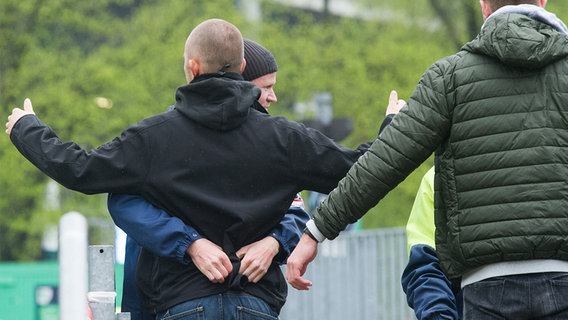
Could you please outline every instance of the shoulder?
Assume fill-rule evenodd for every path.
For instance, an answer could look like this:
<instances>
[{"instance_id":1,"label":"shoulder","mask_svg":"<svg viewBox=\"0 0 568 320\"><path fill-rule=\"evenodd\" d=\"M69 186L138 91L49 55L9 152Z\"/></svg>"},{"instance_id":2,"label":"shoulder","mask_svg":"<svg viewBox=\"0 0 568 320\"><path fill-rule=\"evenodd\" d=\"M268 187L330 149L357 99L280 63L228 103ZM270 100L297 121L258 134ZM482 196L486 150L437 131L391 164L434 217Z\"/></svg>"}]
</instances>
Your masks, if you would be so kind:
<instances>
[{"instance_id":1,"label":"shoulder","mask_svg":"<svg viewBox=\"0 0 568 320\"><path fill-rule=\"evenodd\" d=\"M145 118L139 121L139 122L128 127L125 131L132 132L138 132L140 133L150 129L155 128L166 125L168 123L174 121L178 121L184 118L178 111L173 108L164 112L153 115Z\"/></svg>"},{"instance_id":2,"label":"shoulder","mask_svg":"<svg viewBox=\"0 0 568 320\"><path fill-rule=\"evenodd\" d=\"M273 116L251 109L249 116L250 120L257 125L265 126L274 130L279 131L282 133L290 133L309 134L307 133L314 130L307 127L303 124L289 119L283 116Z\"/></svg>"}]
</instances>

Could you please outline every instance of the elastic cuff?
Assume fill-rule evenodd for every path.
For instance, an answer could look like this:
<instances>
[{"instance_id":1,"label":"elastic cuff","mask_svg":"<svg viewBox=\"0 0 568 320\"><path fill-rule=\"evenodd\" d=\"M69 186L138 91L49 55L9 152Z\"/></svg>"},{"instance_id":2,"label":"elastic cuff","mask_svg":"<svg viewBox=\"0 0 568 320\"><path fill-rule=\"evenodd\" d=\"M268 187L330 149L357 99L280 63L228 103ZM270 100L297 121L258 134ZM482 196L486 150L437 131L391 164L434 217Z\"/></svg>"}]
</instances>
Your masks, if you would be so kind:
<instances>
[{"instance_id":1,"label":"elastic cuff","mask_svg":"<svg viewBox=\"0 0 568 320\"><path fill-rule=\"evenodd\" d=\"M186 251L190 244L190 242L185 239L183 240L178 241L175 252L176 252L176 258L178 262L185 265L189 264L190 261L191 263L191 258L187 255Z\"/></svg>"},{"instance_id":2,"label":"elastic cuff","mask_svg":"<svg viewBox=\"0 0 568 320\"><path fill-rule=\"evenodd\" d=\"M180 248L176 250L178 253L178 261L185 265L190 263L192 261L191 258L187 252L187 250L192 243L197 240L202 238L202 236L198 233L194 231L187 233L184 240L177 243L179 243L178 248Z\"/></svg>"},{"instance_id":3,"label":"elastic cuff","mask_svg":"<svg viewBox=\"0 0 568 320\"><path fill-rule=\"evenodd\" d=\"M319 230L315 224L314 220L310 219L306 224L306 231L309 231L308 235L310 236L319 243L323 242L326 238Z\"/></svg>"}]
</instances>

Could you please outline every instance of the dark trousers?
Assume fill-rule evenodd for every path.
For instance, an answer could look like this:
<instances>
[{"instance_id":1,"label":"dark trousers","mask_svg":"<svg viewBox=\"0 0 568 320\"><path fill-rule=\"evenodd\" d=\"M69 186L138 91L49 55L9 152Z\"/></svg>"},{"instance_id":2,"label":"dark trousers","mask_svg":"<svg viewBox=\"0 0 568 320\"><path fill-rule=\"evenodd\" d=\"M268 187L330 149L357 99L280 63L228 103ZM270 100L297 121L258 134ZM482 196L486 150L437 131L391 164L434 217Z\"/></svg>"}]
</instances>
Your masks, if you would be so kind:
<instances>
[{"instance_id":1,"label":"dark trousers","mask_svg":"<svg viewBox=\"0 0 568 320\"><path fill-rule=\"evenodd\" d=\"M503 276L486 279L466 286L463 291L464 307L464 320L481 319L485 320L500 319L513 319L517 320L534 319L542 320L563 319L568 319L568 273L552 272L548 273L540 273Z\"/></svg>"},{"instance_id":2,"label":"dark trousers","mask_svg":"<svg viewBox=\"0 0 568 320\"><path fill-rule=\"evenodd\" d=\"M278 320L278 314L271 309L262 299L240 292L230 292L226 293L204 297L182 303L171 308L165 312L158 314L155 320L200 320L204 319L209 320Z\"/></svg>"}]
</instances>

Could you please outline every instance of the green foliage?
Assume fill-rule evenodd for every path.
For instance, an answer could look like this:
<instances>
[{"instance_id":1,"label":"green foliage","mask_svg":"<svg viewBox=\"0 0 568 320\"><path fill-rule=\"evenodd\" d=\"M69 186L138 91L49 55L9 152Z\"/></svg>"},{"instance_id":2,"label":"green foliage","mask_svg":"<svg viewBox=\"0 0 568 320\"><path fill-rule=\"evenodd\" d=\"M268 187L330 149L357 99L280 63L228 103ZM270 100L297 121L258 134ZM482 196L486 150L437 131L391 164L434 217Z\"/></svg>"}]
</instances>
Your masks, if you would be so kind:
<instances>
[{"instance_id":1,"label":"green foliage","mask_svg":"<svg viewBox=\"0 0 568 320\"><path fill-rule=\"evenodd\" d=\"M18 59L1 64L0 90L5 92L0 98L6 114L15 106L21 106L24 97L31 97L36 113L55 130L63 140L73 140L87 149L95 147L115 137L127 126L153 114L163 111L174 102L174 89L186 81L182 71L184 42L191 29L205 19L215 17L221 11L224 18L238 25L242 19L230 0L207 2L198 1L106 0L87 2L64 0L46 2L6 0L0 4L0 18L3 37L13 41L18 46L10 46L0 41L0 54ZM40 240L46 225L57 223L62 212L77 211L85 215L93 225L108 228L111 223L106 207L105 195L89 196L67 190L60 190L58 211L44 209L45 186L49 179L27 162L6 138L1 140L2 147L0 155L3 167L0 177L0 200L0 260L30 260L40 258ZM92 243L112 243L114 234L94 228L90 234ZM10 21L19 28L11 28Z\"/></svg>"},{"instance_id":2,"label":"green foliage","mask_svg":"<svg viewBox=\"0 0 568 320\"><path fill-rule=\"evenodd\" d=\"M244 36L257 40L274 53L280 67L276 89L279 101L270 109L273 114L296 118L292 104L311 100L314 92L329 91L333 96L334 116L352 118L355 131L341 143L350 147L374 138L384 115L390 91L395 88L402 99L408 99L423 72L436 60L453 53L456 49L436 11L425 1L404 0L386 3L373 0L360 0L360 5L374 15L367 19L329 16L302 11L267 0L262 2L262 21L247 21L231 0L200 1L196 0L108 0L88 1L66 0L3 0L0 5L0 102L6 115L26 97L31 98L38 115L55 129L63 140L73 140L88 149L99 145L118 135L127 126L153 114L163 111L174 102L174 89L186 81L183 72L183 46L191 29L205 19L217 17L230 21L240 28ZM0 140L0 261L37 259L40 255L40 241L45 225L56 224L62 212L77 211L85 214L94 225L110 224L105 195L89 196L66 190L60 190L60 208L47 208L44 201L47 178L20 155L6 137ZM365 228L405 225L421 177L433 163L430 159L409 177L364 218ZM112 243L112 233L92 232L92 243ZM459 10L467 1L454 1L447 9L459 19L467 13ZM554 12L568 12L568 3L551 0L547 8ZM468 28L458 24L454 30L459 38L469 39Z\"/></svg>"},{"instance_id":3,"label":"green foliage","mask_svg":"<svg viewBox=\"0 0 568 320\"><path fill-rule=\"evenodd\" d=\"M403 28L398 24L386 24L379 21L365 21L348 18L336 18L327 22L318 22L316 17L307 13L301 14L277 5L267 5L265 9L268 17L293 15L295 24L289 25L289 19L272 20L266 19L256 39L272 51L279 65L277 92L280 101L271 108L271 113L293 116L285 107L296 101L309 101L315 91L328 91L332 93L335 117L351 117L354 122L354 132L342 143L353 148L360 143L374 138L384 117L390 91L396 89L401 99L407 99L427 67L436 60L451 53L452 48L440 35L433 33L424 33L419 25ZM430 160L392 192L364 217L363 224L365 228L401 226L406 223L420 179L431 165ZM286 41L282 40L280 30L286 30Z\"/></svg>"}]
</instances>

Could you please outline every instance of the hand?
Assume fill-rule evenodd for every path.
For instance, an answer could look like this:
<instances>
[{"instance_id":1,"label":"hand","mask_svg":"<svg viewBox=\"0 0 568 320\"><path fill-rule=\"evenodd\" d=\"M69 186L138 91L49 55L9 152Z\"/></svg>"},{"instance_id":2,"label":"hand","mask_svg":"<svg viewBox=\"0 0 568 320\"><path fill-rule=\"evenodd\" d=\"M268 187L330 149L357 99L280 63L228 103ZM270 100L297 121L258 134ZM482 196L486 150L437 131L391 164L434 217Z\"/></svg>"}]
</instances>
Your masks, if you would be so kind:
<instances>
[{"instance_id":1,"label":"hand","mask_svg":"<svg viewBox=\"0 0 568 320\"><path fill-rule=\"evenodd\" d=\"M389 101L386 112L386 115L393 114L398 114L401 108L405 106L406 102L402 99L398 99L398 95L396 91L392 90L389 97Z\"/></svg>"},{"instance_id":2,"label":"hand","mask_svg":"<svg viewBox=\"0 0 568 320\"><path fill-rule=\"evenodd\" d=\"M202 273L213 283L222 283L232 270L232 265L230 259L222 249L222 248L209 240L202 238L193 242L186 250L193 262Z\"/></svg>"},{"instance_id":3,"label":"hand","mask_svg":"<svg viewBox=\"0 0 568 320\"><path fill-rule=\"evenodd\" d=\"M311 281L303 279L302 277L306 272L308 264L314 260L317 254L317 242L306 234L303 234L298 244L291 254L287 261L286 279L296 290L308 290L312 285Z\"/></svg>"},{"instance_id":4,"label":"hand","mask_svg":"<svg viewBox=\"0 0 568 320\"><path fill-rule=\"evenodd\" d=\"M14 108L12 111L12 115L8 116L8 121L6 124L6 131L5 131L7 135L10 135L13 127L18 120L25 115L31 114L35 114L34 110L33 109L32 104L30 99L26 98L24 101L23 109L18 108Z\"/></svg>"},{"instance_id":5,"label":"hand","mask_svg":"<svg viewBox=\"0 0 568 320\"><path fill-rule=\"evenodd\" d=\"M243 247L236 252L237 256L241 261L241 265L239 271L239 273L247 276L250 282L255 283L262 279L262 278L266 273L272 263L273 259L279 251L280 246L277 240L273 236L268 236L263 239Z\"/></svg>"}]
</instances>

